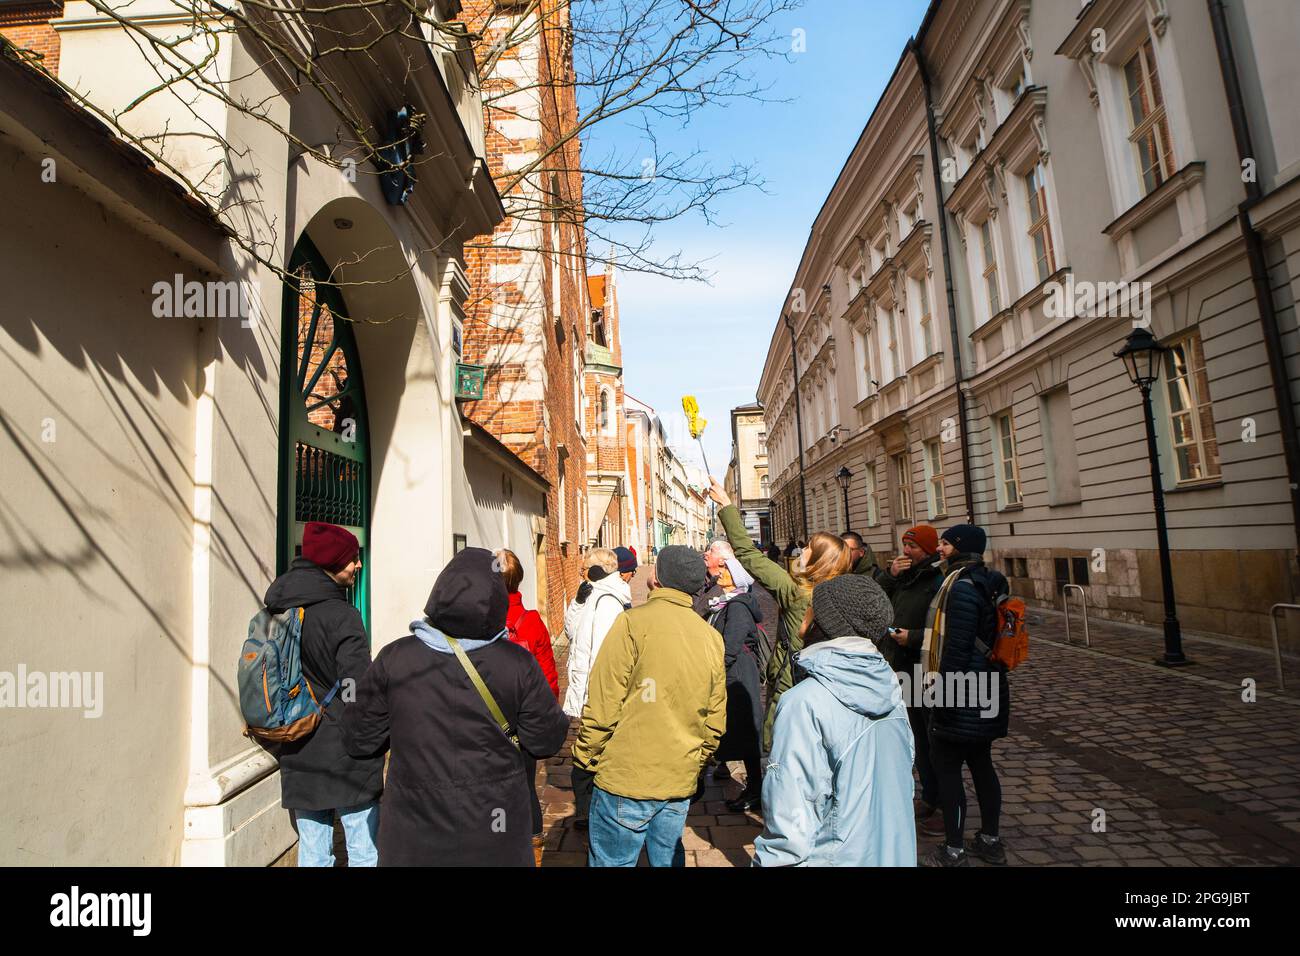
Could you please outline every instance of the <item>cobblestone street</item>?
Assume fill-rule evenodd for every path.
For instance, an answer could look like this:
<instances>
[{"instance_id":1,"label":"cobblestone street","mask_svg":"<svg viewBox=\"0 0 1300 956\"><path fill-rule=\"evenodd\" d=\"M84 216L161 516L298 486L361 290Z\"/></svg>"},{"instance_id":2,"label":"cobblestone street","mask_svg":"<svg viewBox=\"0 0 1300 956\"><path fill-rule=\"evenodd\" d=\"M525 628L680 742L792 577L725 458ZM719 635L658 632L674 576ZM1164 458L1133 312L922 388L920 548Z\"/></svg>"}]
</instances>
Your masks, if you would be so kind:
<instances>
[{"instance_id":1,"label":"cobblestone street","mask_svg":"<svg viewBox=\"0 0 1300 956\"><path fill-rule=\"evenodd\" d=\"M1277 693L1272 654L1185 636L1191 667L1171 671L1151 663L1162 648L1159 630L1092 621L1090 650L1083 648L1076 620L1073 645L1066 645L1061 614L1032 609L1030 660L1012 674L1011 734L993 747L1003 787L1002 833L1011 865L1200 866L1300 863L1300 702L1295 661L1288 661L1289 693ZM727 814L723 801L738 794L744 778L741 764L732 764L733 781L711 782L702 800L691 807L684 839L688 866L748 866L762 816ZM538 768L547 836L543 866L581 866L586 864L586 835L570 826L573 810L567 749ZM978 827L978 807L970 783L968 836ZM648 568L634 580L634 600L643 601ZM1244 702L1242 681L1257 681L1257 700ZM917 848L924 854L939 839L921 835Z\"/></svg>"}]
</instances>

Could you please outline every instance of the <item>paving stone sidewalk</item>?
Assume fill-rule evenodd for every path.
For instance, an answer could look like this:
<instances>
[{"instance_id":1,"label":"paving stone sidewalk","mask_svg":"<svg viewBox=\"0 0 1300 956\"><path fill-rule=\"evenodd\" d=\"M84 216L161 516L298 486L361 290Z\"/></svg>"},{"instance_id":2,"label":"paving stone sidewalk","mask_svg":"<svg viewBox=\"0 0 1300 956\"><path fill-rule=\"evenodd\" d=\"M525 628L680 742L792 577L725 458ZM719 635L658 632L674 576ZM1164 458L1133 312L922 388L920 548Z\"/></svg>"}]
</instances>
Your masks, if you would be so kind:
<instances>
[{"instance_id":1,"label":"paving stone sidewalk","mask_svg":"<svg viewBox=\"0 0 1300 956\"><path fill-rule=\"evenodd\" d=\"M1191 637L1184 642L1193 667L1172 670L1152 664L1164 646L1159 630L1092 621L1092 649L1084 649L1076 620L1073 646L1065 644L1061 614L1033 609L1031 658L1012 675L1011 734L993 746L1004 792L1001 830L1011 865L1195 866L1300 864L1300 699L1277 693L1271 654ZM688 866L748 866L762 822L759 814L728 814L723 803L741 790L744 769L733 763L734 780L710 785L701 801L691 807L684 839ZM571 828L573 809L567 743L564 752L538 767L547 834L543 866L585 866L586 834ZM979 827L978 805L968 782L969 836ZM1243 699L1242 679L1254 678L1259 692L1252 703ZM634 583L634 600L644 600L645 568ZM917 846L923 855L939 840L921 835Z\"/></svg>"},{"instance_id":2,"label":"paving stone sidewalk","mask_svg":"<svg viewBox=\"0 0 1300 956\"><path fill-rule=\"evenodd\" d=\"M1031 658L1011 675L1011 734L993 746L1003 790L1001 829L1010 865L1197 866L1300 864L1300 666L1287 659L1288 692L1278 693L1271 653L1187 635L1185 645L1192 667L1168 670L1152 663L1164 646L1159 630L1093 620L1091 649L1084 649L1076 618L1073 644L1065 644L1064 620L1059 612L1031 609ZM723 804L743 787L743 767L733 763L731 781L710 781L702 800L691 807L684 838L688 866L748 866L762 822L760 814L729 814ZM546 842L542 866L586 866L586 834L573 828L569 748L576 733L575 725L561 754L538 764L538 790L543 802ZM969 836L979 827L978 805L968 782ZM644 601L649 573L644 567L633 582L634 602ZM557 634L558 667L564 686L566 646ZM1244 700L1242 680L1256 681L1256 700ZM926 854L938 839L921 835L918 853ZM295 865L295 846L276 865ZM345 858L339 830L335 855Z\"/></svg>"}]
</instances>

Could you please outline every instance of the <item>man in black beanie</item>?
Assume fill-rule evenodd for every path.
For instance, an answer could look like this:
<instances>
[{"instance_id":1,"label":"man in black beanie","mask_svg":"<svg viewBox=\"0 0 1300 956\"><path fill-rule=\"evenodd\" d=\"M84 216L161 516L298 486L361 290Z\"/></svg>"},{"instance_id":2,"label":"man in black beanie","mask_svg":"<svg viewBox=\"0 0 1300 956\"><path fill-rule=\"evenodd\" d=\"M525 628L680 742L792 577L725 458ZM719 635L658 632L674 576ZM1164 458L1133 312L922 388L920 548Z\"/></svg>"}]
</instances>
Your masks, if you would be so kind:
<instances>
[{"instance_id":1,"label":"man in black beanie","mask_svg":"<svg viewBox=\"0 0 1300 956\"><path fill-rule=\"evenodd\" d=\"M569 724L532 653L506 637L508 597L500 566L491 551L471 547L457 553L439 575L425 607L425 617L411 623L412 633L383 648L357 687L357 699L344 714L343 733L350 754L361 757L393 749L381 805L378 841L379 865L427 865L533 866L532 813L524 752L535 758L550 756L562 747ZM508 724L508 731L499 724L494 706Z\"/></svg>"},{"instance_id":2,"label":"man in black beanie","mask_svg":"<svg viewBox=\"0 0 1300 956\"><path fill-rule=\"evenodd\" d=\"M634 867L644 846L651 866L684 866L683 831L688 807L700 775L726 727L726 699L722 636L693 611L691 595L705 585L706 571L702 556L687 547L670 545L660 551L655 567L656 586L645 603L619 615L605 638L590 675L580 732L573 748L574 764L596 774L589 818L589 865Z\"/></svg>"}]
</instances>

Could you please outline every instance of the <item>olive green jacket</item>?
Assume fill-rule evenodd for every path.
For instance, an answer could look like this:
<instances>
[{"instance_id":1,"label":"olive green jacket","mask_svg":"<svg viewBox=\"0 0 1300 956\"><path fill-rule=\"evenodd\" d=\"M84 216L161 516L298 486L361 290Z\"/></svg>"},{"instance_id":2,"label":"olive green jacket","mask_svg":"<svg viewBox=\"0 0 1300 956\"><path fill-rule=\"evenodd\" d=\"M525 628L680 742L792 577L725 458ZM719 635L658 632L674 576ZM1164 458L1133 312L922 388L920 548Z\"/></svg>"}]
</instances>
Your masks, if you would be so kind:
<instances>
[{"instance_id":1,"label":"olive green jacket","mask_svg":"<svg viewBox=\"0 0 1300 956\"><path fill-rule=\"evenodd\" d=\"M646 603L618 615L605 637L592 668L579 733L573 748L574 763L595 773L595 785L610 794L638 800L670 800L692 796L699 776L726 728L726 680L722 636L693 610L690 595L663 587L652 591Z\"/></svg>"},{"instance_id":2,"label":"olive green jacket","mask_svg":"<svg viewBox=\"0 0 1300 956\"><path fill-rule=\"evenodd\" d=\"M733 504L721 509L718 516L737 559L745 570L772 593L778 605L791 650L797 652L802 649L800 630L812 594L797 583L783 567L767 558L755 547L738 509ZM770 749L777 702L782 693L793 685L792 663L783 645L778 642L769 661L767 673L767 707L763 730L763 750Z\"/></svg>"}]
</instances>

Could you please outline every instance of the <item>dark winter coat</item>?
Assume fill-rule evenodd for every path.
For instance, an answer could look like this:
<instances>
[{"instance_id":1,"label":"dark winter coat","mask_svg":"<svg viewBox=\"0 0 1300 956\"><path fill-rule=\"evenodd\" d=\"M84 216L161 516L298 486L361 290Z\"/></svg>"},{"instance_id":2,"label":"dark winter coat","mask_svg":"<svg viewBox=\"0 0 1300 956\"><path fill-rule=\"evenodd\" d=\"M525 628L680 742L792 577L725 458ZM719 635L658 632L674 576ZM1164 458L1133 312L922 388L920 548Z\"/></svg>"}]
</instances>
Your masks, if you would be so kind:
<instances>
[{"instance_id":1,"label":"dark winter coat","mask_svg":"<svg viewBox=\"0 0 1300 956\"><path fill-rule=\"evenodd\" d=\"M392 749L381 812L378 845L380 866L433 865L532 866L532 810L524 756L505 736L454 654L427 645L413 634L383 648L362 681L345 721L349 751L358 755ZM486 642L462 642L471 660L527 752L538 759L555 754L564 742L569 724L532 653L505 638Z\"/></svg>"},{"instance_id":2,"label":"dark winter coat","mask_svg":"<svg viewBox=\"0 0 1300 956\"><path fill-rule=\"evenodd\" d=\"M719 762L757 758L760 754L760 738L763 718L760 679L756 655L759 639L758 625L764 616L754 595L743 593L734 596L718 610L711 623L723 636L727 699L726 729L714 756Z\"/></svg>"},{"instance_id":3,"label":"dark winter coat","mask_svg":"<svg viewBox=\"0 0 1300 956\"><path fill-rule=\"evenodd\" d=\"M301 606L305 608L302 625L302 670L319 702L339 680L350 680L329 705L316 730L308 737L281 745L279 755L283 808L302 810L325 810L355 807L377 798L382 790L383 756L350 757L343 739L340 722L371 660L369 642L360 613L348 602L345 589L316 564L298 557L286 572L276 579L265 594L265 605L274 612Z\"/></svg>"},{"instance_id":4,"label":"dark winter coat","mask_svg":"<svg viewBox=\"0 0 1300 956\"><path fill-rule=\"evenodd\" d=\"M905 647L887 635L879 644L880 650L895 671L908 671L919 662L928 608L943 581L943 576L938 567L939 555L931 555L921 562L912 566L896 577L886 572L878 576L878 582L890 599L894 610L893 626L909 631Z\"/></svg>"},{"instance_id":5,"label":"dark winter coat","mask_svg":"<svg viewBox=\"0 0 1300 956\"><path fill-rule=\"evenodd\" d=\"M864 575L879 583L889 576L888 572L878 561L870 546L864 542L865 553L849 572L856 575Z\"/></svg>"},{"instance_id":6,"label":"dark winter coat","mask_svg":"<svg viewBox=\"0 0 1300 956\"><path fill-rule=\"evenodd\" d=\"M976 559L953 584L947 595L945 636L939 667L940 681L947 674L975 674L979 683L986 681L984 674L994 673L998 690L996 712L983 717L978 702L967 701L965 706L957 707L947 700L931 710L930 729L934 736L960 742L992 740L1007 736L1011 701L1005 668L990 661L976 645L977 638L989 645L996 629L996 614L992 600L1009 589L1005 577Z\"/></svg>"}]
</instances>

